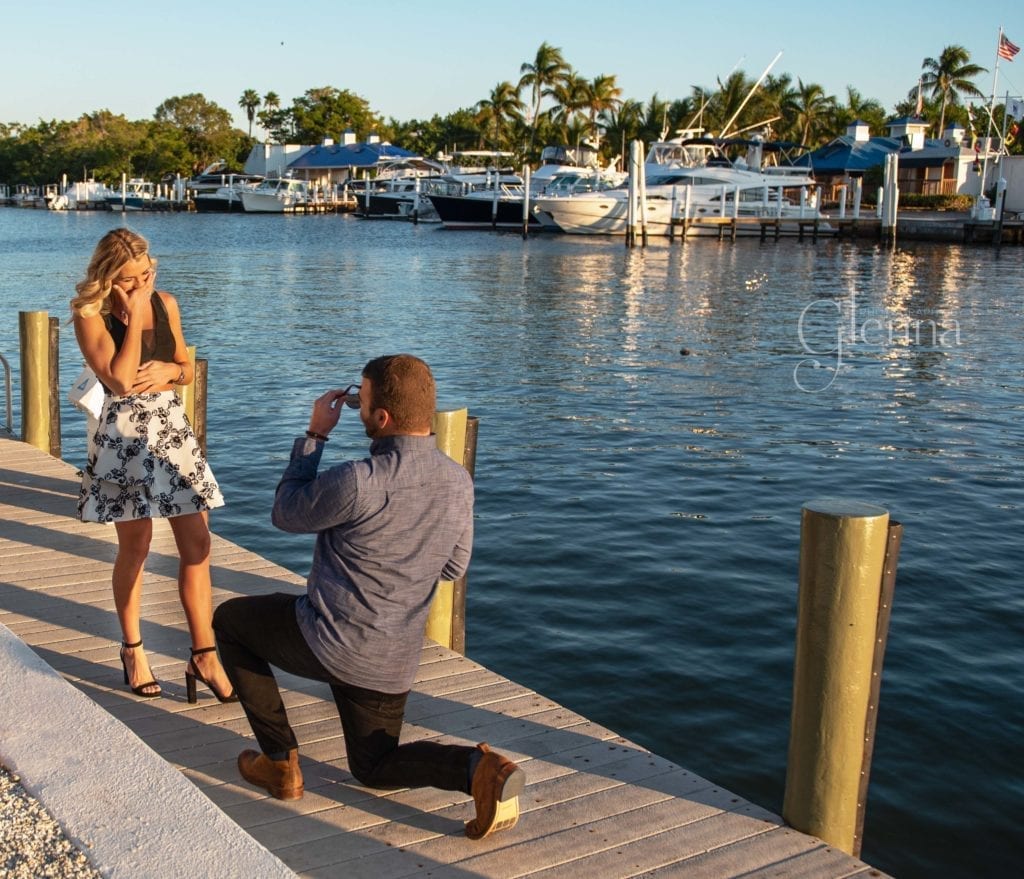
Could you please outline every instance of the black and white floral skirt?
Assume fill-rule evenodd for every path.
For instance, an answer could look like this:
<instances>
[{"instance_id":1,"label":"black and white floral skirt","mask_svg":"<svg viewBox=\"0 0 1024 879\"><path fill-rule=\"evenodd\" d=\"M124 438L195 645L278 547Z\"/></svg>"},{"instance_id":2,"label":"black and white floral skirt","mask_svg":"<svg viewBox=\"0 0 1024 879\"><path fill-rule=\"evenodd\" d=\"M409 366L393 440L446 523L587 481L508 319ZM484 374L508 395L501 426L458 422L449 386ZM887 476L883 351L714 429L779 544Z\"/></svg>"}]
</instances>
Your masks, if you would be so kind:
<instances>
[{"instance_id":1,"label":"black and white floral skirt","mask_svg":"<svg viewBox=\"0 0 1024 879\"><path fill-rule=\"evenodd\" d=\"M78 507L79 519L102 523L145 518L167 518L206 510L223 505L223 497L185 415L184 407L173 390L123 396L107 396L98 422L90 419L91 433L87 465L84 469Z\"/></svg>"}]
</instances>

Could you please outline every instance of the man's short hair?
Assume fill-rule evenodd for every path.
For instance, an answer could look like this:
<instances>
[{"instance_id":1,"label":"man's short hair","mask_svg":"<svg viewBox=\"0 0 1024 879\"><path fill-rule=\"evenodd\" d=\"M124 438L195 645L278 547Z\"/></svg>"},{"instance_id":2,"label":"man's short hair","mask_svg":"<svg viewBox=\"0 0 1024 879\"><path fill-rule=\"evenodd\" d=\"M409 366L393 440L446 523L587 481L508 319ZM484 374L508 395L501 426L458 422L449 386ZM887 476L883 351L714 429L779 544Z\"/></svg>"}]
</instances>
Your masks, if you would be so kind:
<instances>
[{"instance_id":1,"label":"man's short hair","mask_svg":"<svg viewBox=\"0 0 1024 879\"><path fill-rule=\"evenodd\" d=\"M436 385L430 369L424 361L410 354L397 354L378 357L368 362L361 373L364 377L370 379L372 393L371 408L384 408L389 412L398 431L430 431L436 406Z\"/></svg>"}]
</instances>

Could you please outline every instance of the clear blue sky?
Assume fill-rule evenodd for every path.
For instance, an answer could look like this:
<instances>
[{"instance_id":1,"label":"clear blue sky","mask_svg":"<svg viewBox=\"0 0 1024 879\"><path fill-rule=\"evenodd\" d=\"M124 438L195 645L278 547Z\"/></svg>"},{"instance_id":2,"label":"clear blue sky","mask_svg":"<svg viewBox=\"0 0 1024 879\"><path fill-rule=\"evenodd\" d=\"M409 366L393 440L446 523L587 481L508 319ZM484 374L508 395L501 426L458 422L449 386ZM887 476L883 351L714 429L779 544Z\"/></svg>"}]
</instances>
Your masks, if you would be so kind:
<instances>
[{"instance_id":1,"label":"clear blue sky","mask_svg":"<svg viewBox=\"0 0 1024 879\"><path fill-rule=\"evenodd\" d=\"M465 0L350 2L339 0L215 3L192 0L13 0L4 6L0 77L0 121L34 125L41 120L67 120L104 108L133 120L149 118L164 99L197 92L232 112L243 130L248 126L238 101L244 89L277 93L285 106L311 88L331 86L357 93L385 118L422 119L474 105L502 80L518 81L521 63L531 60L543 40L561 48L565 59L585 78L614 73L625 97L645 101L655 93L665 100L686 96L694 84L713 88L736 67L756 79L780 50L784 53L771 72L822 84L827 93L845 98L847 84L891 110L917 83L923 57L937 57L946 45L961 44L989 71L976 82L989 96L1000 24L1012 41L1024 48L1024 5L1019 0L983 2L871 0L845 4L741 0L678 0L490 3ZM1012 63L1000 61L998 94L1024 92L1024 52Z\"/></svg>"}]
</instances>

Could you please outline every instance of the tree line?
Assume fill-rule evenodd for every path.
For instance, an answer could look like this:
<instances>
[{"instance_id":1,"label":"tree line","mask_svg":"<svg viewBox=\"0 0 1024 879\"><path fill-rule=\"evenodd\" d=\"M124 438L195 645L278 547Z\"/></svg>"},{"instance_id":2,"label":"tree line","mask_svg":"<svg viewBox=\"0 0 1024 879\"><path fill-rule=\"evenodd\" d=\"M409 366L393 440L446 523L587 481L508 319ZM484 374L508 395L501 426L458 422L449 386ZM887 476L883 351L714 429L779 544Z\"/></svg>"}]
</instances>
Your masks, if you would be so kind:
<instances>
[{"instance_id":1,"label":"tree line","mask_svg":"<svg viewBox=\"0 0 1024 879\"><path fill-rule=\"evenodd\" d=\"M624 97L612 73L586 77L567 63L560 49L544 41L532 59L522 64L517 79L499 82L476 105L426 119L385 119L357 94L330 86L310 89L286 107L276 93L246 89L238 101L248 120L248 132L235 128L230 112L196 93L163 100L150 120L131 121L106 109L86 114L73 121L49 121L33 126L0 122L0 182L40 184L55 182L63 175L114 182L124 175L162 180L191 176L218 158L227 161L229 169L240 170L256 139L253 125L261 127L270 142L314 144L330 137L337 142L348 129L361 141L371 134L427 157L460 149L510 150L518 162L536 162L542 147L551 144L573 147L585 141L597 146L604 163L623 155L631 139L652 142L689 127L719 136L759 133L811 149L839 136L853 120L864 121L878 135L889 117L919 114L932 123L928 134L936 137L953 121L981 136L1002 129L1002 106L989 121L983 95L974 80L988 70L974 63L963 46L948 46L936 57L923 58L921 78L890 111L849 85L841 97L827 94L821 85L785 74L765 76L760 84L740 70L711 86L692 86L689 94L668 101L656 93L645 101ZM1012 152L1021 152L1020 138L1009 138ZM979 100L972 114L968 99Z\"/></svg>"}]
</instances>

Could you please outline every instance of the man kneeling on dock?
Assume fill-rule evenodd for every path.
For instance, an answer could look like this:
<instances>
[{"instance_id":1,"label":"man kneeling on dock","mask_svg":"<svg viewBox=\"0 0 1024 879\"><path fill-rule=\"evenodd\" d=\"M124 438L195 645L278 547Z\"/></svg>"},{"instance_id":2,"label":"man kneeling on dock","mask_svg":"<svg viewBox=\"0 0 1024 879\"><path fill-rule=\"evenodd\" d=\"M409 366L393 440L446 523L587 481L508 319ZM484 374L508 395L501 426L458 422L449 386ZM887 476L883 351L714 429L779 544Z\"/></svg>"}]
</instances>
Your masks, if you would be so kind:
<instances>
[{"instance_id":1,"label":"man kneeling on dock","mask_svg":"<svg viewBox=\"0 0 1024 879\"><path fill-rule=\"evenodd\" d=\"M428 611L439 579L455 580L467 570L471 552L473 489L469 473L437 449L431 428L436 396L434 380L426 363L408 354L378 357L365 366L360 386L328 391L315 401L306 435L295 440L288 465L277 489L271 521L283 531L318 535L305 594L240 597L226 601L215 611L214 627L221 658L262 751L244 750L237 760L243 778L281 800L297 799L304 793L297 746L271 666L330 685L340 715L350 771L365 786L384 789L428 786L468 793L475 799L476 817L466 824L466 834L475 840L516 824L525 775L517 765L481 744L474 747L421 741L398 745L407 697L417 671ZM356 408L371 443L369 457L317 472L324 446L345 405Z\"/></svg>"}]
</instances>

